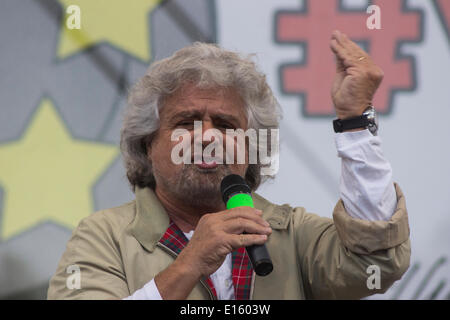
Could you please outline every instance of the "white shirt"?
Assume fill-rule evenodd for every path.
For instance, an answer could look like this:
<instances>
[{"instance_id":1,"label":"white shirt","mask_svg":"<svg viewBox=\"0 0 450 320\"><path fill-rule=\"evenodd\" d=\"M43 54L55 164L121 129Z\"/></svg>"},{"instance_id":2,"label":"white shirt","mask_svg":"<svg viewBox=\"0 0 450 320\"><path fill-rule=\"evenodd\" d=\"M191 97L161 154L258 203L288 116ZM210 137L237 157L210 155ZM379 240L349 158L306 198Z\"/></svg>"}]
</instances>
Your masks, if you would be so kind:
<instances>
[{"instance_id":1,"label":"white shirt","mask_svg":"<svg viewBox=\"0 0 450 320\"><path fill-rule=\"evenodd\" d=\"M338 154L342 161L340 188L340 196L349 215L355 218L373 221L380 220L389 220L395 210L397 200L392 178L392 170L390 164L385 158L381 149L381 139L377 136L373 136L367 129L362 131L348 132L335 134L335 142ZM220 268L210 276L215 288L219 300L234 300L235 298L232 280L232 263L230 252ZM162 300L159 292L153 279L143 287L123 300ZM192 237L193 231L184 234L190 239Z\"/></svg>"},{"instance_id":2,"label":"white shirt","mask_svg":"<svg viewBox=\"0 0 450 320\"><path fill-rule=\"evenodd\" d=\"M230 252L226 257L223 263L216 272L210 275L210 278L213 283L217 296L218 300L235 300L234 288L232 278L232 255ZM189 240L190 240L195 230L193 230L188 233L184 233Z\"/></svg>"}]
</instances>

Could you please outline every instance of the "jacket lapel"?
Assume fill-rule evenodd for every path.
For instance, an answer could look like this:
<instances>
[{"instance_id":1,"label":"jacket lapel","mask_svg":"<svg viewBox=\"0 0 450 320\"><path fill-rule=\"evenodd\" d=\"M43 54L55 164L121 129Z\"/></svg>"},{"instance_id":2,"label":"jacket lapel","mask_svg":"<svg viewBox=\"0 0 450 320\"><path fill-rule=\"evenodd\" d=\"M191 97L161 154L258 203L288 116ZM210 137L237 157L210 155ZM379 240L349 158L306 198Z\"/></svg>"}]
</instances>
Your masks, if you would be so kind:
<instances>
[{"instance_id":1,"label":"jacket lapel","mask_svg":"<svg viewBox=\"0 0 450 320\"><path fill-rule=\"evenodd\" d=\"M136 216L130 227L133 235L146 250L153 252L157 243L165 233L170 224L170 220L165 210L151 188L140 188L136 187L135 191L136 203Z\"/></svg>"}]
</instances>

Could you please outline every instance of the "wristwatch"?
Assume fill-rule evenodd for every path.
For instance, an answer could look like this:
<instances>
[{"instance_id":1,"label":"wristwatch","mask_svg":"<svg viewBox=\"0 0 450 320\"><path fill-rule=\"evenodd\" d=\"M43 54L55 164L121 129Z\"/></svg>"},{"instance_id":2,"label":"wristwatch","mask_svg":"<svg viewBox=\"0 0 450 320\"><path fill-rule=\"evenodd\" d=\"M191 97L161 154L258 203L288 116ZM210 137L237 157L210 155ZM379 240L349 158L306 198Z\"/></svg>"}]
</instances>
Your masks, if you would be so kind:
<instances>
[{"instance_id":1,"label":"wristwatch","mask_svg":"<svg viewBox=\"0 0 450 320\"><path fill-rule=\"evenodd\" d=\"M359 128L366 128L375 136L377 135L378 127L378 118L375 110L372 105L366 108L361 116L359 116L343 120L339 119L335 119L333 122L333 128L336 133L340 133L349 130Z\"/></svg>"}]
</instances>

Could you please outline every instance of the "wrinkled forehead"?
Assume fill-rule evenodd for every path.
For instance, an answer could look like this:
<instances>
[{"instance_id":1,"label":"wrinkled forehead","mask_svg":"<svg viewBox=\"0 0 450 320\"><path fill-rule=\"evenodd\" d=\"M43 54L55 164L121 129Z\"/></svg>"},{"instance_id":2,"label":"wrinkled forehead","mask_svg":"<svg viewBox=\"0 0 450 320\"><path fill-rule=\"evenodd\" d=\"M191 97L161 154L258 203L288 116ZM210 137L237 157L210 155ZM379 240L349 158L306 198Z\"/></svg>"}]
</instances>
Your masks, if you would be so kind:
<instances>
[{"instance_id":1,"label":"wrinkled forehead","mask_svg":"<svg viewBox=\"0 0 450 320\"><path fill-rule=\"evenodd\" d=\"M247 123L247 117L246 106L237 89L230 87L218 87L200 88L190 83L188 83L182 86L171 95L165 98L160 111L160 115L161 119L170 119L176 117L194 115L196 118L202 116L229 118L233 118L238 121L241 127L246 127Z\"/></svg>"}]
</instances>

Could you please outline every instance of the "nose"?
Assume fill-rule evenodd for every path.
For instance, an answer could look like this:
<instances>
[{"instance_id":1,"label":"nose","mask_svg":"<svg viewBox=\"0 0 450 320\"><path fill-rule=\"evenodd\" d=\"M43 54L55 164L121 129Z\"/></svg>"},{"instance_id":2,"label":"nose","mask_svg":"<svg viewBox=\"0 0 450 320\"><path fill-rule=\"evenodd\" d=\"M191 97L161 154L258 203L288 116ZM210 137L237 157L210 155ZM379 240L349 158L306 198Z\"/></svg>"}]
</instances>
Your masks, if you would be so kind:
<instances>
[{"instance_id":1,"label":"nose","mask_svg":"<svg viewBox=\"0 0 450 320\"><path fill-rule=\"evenodd\" d=\"M198 135L194 142L194 149L198 150L193 152L196 154L201 152L204 159L211 159L211 157L215 158L215 163L223 163L223 154L225 149L224 142L224 133L216 127L213 121L205 120L202 123L202 128L201 132L202 136L201 139L201 143L198 139L200 134L200 130L198 130Z\"/></svg>"},{"instance_id":2,"label":"nose","mask_svg":"<svg viewBox=\"0 0 450 320\"><path fill-rule=\"evenodd\" d=\"M204 121L202 121L202 132L203 130L202 134L204 134L206 130L213 129L214 127L214 126L212 122L208 120Z\"/></svg>"},{"instance_id":3,"label":"nose","mask_svg":"<svg viewBox=\"0 0 450 320\"><path fill-rule=\"evenodd\" d=\"M215 136L219 133L215 130L207 132L208 130L215 129L214 125L211 121L205 120L207 121L202 121L202 143L203 147L205 147L216 140Z\"/></svg>"}]
</instances>

